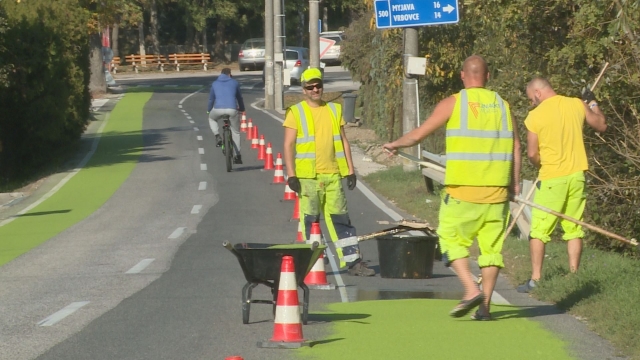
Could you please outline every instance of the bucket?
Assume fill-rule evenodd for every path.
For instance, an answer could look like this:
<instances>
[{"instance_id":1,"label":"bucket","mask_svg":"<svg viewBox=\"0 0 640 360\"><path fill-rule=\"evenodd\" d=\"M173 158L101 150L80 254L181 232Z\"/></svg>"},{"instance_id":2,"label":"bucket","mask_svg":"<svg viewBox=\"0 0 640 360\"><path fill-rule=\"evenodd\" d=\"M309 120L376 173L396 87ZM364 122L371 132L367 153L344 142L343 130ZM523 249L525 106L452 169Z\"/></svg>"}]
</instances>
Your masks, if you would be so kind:
<instances>
[{"instance_id":1,"label":"bucket","mask_svg":"<svg viewBox=\"0 0 640 360\"><path fill-rule=\"evenodd\" d=\"M415 235L388 235L377 238L380 272L380 277L385 278L421 279L430 278L433 274L433 268L438 238L437 236Z\"/></svg>"}]
</instances>

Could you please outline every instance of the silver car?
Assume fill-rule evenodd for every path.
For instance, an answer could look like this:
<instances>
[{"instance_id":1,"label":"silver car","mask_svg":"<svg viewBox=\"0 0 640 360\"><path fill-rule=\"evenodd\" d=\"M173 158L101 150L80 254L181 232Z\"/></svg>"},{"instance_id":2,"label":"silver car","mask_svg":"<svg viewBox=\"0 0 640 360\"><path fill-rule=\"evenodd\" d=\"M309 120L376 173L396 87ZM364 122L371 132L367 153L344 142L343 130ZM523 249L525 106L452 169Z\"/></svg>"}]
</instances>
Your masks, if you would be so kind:
<instances>
[{"instance_id":1,"label":"silver car","mask_svg":"<svg viewBox=\"0 0 640 360\"><path fill-rule=\"evenodd\" d=\"M244 71L247 69L259 70L258 69L264 68L265 60L264 56L265 54L265 42L264 38L253 38L245 41L242 46L238 54L239 70Z\"/></svg>"},{"instance_id":2,"label":"silver car","mask_svg":"<svg viewBox=\"0 0 640 360\"><path fill-rule=\"evenodd\" d=\"M342 42L343 38L342 32L335 32L326 32L320 33L320 37L333 40L335 41L335 44L330 47L320 60L326 64L331 65L337 65L341 63L340 56L341 51L341 47L340 43Z\"/></svg>"},{"instance_id":3,"label":"silver car","mask_svg":"<svg viewBox=\"0 0 640 360\"><path fill-rule=\"evenodd\" d=\"M301 47L287 47L284 56L286 60L286 69L290 70L290 75L291 83L296 84L300 83L300 78L303 71L307 69L310 65L309 56L309 49ZM265 73L263 68L262 78L264 82L265 77Z\"/></svg>"}]
</instances>

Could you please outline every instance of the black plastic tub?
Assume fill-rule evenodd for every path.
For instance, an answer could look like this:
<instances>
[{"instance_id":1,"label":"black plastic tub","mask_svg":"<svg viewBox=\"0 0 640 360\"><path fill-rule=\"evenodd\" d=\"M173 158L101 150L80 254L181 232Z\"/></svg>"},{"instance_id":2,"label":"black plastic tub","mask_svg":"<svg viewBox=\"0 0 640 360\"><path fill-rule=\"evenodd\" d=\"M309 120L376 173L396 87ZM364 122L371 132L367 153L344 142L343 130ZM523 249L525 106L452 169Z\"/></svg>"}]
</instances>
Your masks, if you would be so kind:
<instances>
[{"instance_id":1,"label":"black plastic tub","mask_svg":"<svg viewBox=\"0 0 640 360\"><path fill-rule=\"evenodd\" d=\"M433 274L433 269L438 238L437 236L415 235L391 235L377 238L380 272L380 277L385 278L420 279L430 278Z\"/></svg>"}]
</instances>

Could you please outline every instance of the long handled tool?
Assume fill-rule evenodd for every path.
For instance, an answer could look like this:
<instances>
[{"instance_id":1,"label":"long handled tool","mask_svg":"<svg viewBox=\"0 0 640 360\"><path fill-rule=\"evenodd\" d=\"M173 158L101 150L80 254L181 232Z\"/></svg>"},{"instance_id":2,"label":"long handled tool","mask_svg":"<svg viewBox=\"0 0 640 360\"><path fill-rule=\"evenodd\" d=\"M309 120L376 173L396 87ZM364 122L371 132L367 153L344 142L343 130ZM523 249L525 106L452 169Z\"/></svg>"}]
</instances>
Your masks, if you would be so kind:
<instances>
[{"instance_id":1,"label":"long handled tool","mask_svg":"<svg viewBox=\"0 0 640 360\"><path fill-rule=\"evenodd\" d=\"M445 172L445 168L441 166L434 164L430 162L424 161L419 158L409 154L398 151L394 153L385 148L384 150L388 153L396 155L421 165L432 169L443 173Z\"/></svg>"},{"instance_id":2,"label":"long handled tool","mask_svg":"<svg viewBox=\"0 0 640 360\"><path fill-rule=\"evenodd\" d=\"M640 244L635 238L629 239L613 233L596 226L571 217L553 210L524 199L516 198L515 201L538 209L566 220L585 227L591 230L612 238L634 246L638 247Z\"/></svg>"},{"instance_id":3,"label":"long handled tool","mask_svg":"<svg viewBox=\"0 0 640 360\"><path fill-rule=\"evenodd\" d=\"M525 204L521 204L514 215L512 220L505 233L505 239L509 234L516 224L518 219L523 212L524 209L526 205ZM526 196L525 200L530 200L531 196L532 196L536 186L538 179L536 179L533 184Z\"/></svg>"},{"instance_id":4,"label":"long handled tool","mask_svg":"<svg viewBox=\"0 0 640 360\"><path fill-rule=\"evenodd\" d=\"M603 67L600 73L596 79L594 83L591 87L590 90L593 91L599 82L605 71L608 68L609 64L610 63L606 62Z\"/></svg>"}]
</instances>

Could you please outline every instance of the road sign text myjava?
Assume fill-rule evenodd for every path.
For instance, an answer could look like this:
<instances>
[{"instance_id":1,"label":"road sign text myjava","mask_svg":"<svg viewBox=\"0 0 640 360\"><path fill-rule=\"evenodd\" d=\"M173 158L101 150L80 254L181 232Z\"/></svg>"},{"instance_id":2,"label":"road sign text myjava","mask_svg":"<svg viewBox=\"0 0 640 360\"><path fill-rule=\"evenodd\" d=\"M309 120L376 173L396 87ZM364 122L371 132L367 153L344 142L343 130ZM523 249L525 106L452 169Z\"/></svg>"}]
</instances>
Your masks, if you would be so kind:
<instances>
[{"instance_id":1,"label":"road sign text myjava","mask_svg":"<svg viewBox=\"0 0 640 360\"><path fill-rule=\"evenodd\" d=\"M459 21L458 4L457 0L426 1L424 0L378 0L374 2L375 8L376 24L378 28L410 27L456 23Z\"/></svg>"}]
</instances>

